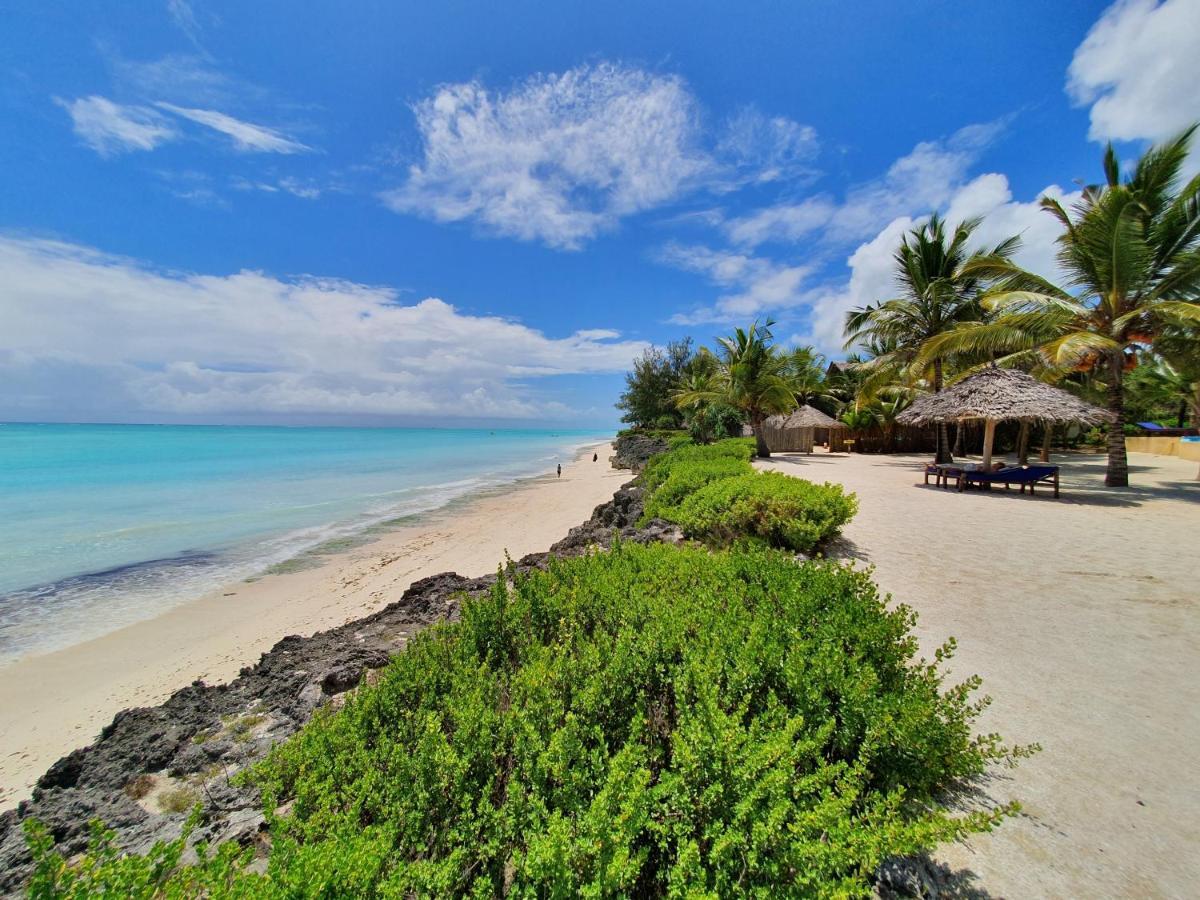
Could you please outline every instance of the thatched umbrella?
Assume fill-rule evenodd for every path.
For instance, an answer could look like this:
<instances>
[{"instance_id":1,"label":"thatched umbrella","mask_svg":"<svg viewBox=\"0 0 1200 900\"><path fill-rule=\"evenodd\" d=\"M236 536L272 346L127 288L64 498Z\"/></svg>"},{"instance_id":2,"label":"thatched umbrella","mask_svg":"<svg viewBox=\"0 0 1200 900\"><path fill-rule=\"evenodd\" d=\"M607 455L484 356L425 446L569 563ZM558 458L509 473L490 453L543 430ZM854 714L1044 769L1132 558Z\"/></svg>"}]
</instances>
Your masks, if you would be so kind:
<instances>
[{"instance_id":1,"label":"thatched umbrella","mask_svg":"<svg viewBox=\"0 0 1200 900\"><path fill-rule=\"evenodd\" d=\"M996 422L1004 421L1096 424L1112 420L1110 414L1067 392L1039 381L1020 370L992 367L965 378L943 391L922 396L896 418L898 423L909 425L925 425L931 423L983 419L985 423L983 446L983 468L990 468Z\"/></svg>"}]
</instances>

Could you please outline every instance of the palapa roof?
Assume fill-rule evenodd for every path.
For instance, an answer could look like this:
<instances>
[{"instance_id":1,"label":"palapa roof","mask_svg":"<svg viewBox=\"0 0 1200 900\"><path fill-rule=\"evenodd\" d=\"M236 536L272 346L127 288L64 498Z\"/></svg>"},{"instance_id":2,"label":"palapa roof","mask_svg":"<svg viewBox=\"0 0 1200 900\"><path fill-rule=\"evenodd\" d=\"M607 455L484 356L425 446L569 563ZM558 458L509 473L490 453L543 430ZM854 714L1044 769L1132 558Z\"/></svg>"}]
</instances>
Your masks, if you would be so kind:
<instances>
[{"instance_id":1,"label":"palapa roof","mask_svg":"<svg viewBox=\"0 0 1200 900\"><path fill-rule=\"evenodd\" d=\"M768 417L764 422L769 426L777 429L800 428L843 428L848 427L813 407L804 405L787 415L779 414Z\"/></svg>"},{"instance_id":2,"label":"palapa roof","mask_svg":"<svg viewBox=\"0 0 1200 900\"><path fill-rule=\"evenodd\" d=\"M1072 394L1039 381L1020 370L992 367L964 378L945 390L918 398L912 405L897 416L896 422L906 425L923 425L935 422L980 419L999 421L1027 419L1054 422L1076 422L1095 424L1111 420L1109 413L1080 399Z\"/></svg>"},{"instance_id":3,"label":"palapa roof","mask_svg":"<svg viewBox=\"0 0 1200 900\"><path fill-rule=\"evenodd\" d=\"M821 411L809 405L802 405L786 417L783 427L835 428L843 428L848 426L830 417Z\"/></svg>"}]
</instances>

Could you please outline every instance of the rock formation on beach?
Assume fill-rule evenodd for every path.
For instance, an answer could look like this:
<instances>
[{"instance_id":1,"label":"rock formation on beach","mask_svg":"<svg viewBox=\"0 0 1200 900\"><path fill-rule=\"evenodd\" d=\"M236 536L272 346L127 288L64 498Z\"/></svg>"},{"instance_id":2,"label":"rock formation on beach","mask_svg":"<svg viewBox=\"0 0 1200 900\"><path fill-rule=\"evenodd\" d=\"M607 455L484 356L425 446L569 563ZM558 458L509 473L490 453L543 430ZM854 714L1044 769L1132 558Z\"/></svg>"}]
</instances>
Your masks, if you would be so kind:
<instances>
[{"instance_id":1,"label":"rock formation on beach","mask_svg":"<svg viewBox=\"0 0 1200 900\"><path fill-rule=\"evenodd\" d=\"M398 600L369 617L308 637L287 636L229 684L211 686L198 681L178 691L160 706L123 710L92 744L60 758L39 780L30 799L0 817L0 895L19 893L33 869L23 835L21 821L33 817L46 825L62 852L69 857L87 848L89 821L99 818L116 831L121 846L133 852L146 852L156 841L177 839L192 806L203 800L203 818L190 840L265 842L260 798L255 790L232 783L231 778L301 728L319 706L340 703L345 694L403 649L409 637L429 624L456 619L462 597L484 593L496 582L496 574L473 579L447 572L414 582ZM548 558L578 555L611 544L615 535L634 542L677 541L682 538L675 526L657 520L638 526L642 511L641 488L629 482L546 552L527 555L513 565L516 573L546 566ZM640 467L650 455L640 441L617 468Z\"/></svg>"},{"instance_id":2,"label":"rock formation on beach","mask_svg":"<svg viewBox=\"0 0 1200 900\"><path fill-rule=\"evenodd\" d=\"M631 470L636 473L641 470L652 456L665 452L668 448L668 442L660 437L637 433L628 433L618 436L613 445L615 454L609 459L615 468Z\"/></svg>"}]
</instances>

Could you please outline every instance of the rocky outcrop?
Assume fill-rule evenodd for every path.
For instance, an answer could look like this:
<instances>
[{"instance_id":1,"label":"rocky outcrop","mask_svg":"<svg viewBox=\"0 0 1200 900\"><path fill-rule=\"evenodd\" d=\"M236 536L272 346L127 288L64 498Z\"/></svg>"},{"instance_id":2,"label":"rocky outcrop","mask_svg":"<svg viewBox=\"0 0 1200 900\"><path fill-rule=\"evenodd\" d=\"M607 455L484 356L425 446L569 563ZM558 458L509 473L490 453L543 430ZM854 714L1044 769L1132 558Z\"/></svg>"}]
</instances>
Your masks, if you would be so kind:
<instances>
[{"instance_id":1,"label":"rocky outcrop","mask_svg":"<svg viewBox=\"0 0 1200 900\"><path fill-rule=\"evenodd\" d=\"M122 710L91 745L60 758L39 780L31 798L0 817L0 894L16 894L28 878L32 863L23 838L21 821L32 816L46 825L64 855L71 856L87 848L89 820L99 818L116 831L119 843L132 852L145 852L155 841L177 839L191 807L203 801L204 815L191 840L255 842L264 820L256 791L232 782L231 776L264 756L272 746L299 730L319 706L338 700L402 649L413 634L430 624L457 618L462 597L482 594L495 584L496 575L473 579L447 572L414 582L398 600L370 616L310 637L287 636L227 685L195 683L178 691L159 707ZM675 526L657 520L638 526L643 511L641 489L630 482L547 552L525 556L513 566L518 573L545 566L549 558L580 555L593 547L610 547L614 537L642 543L682 538Z\"/></svg>"},{"instance_id":2,"label":"rocky outcrop","mask_svg":"<svg viewBox=\"0 0 1200 900\"><path fill-rule=\"evenodd\" d=\"M636 433L628 433L618 436L613 445L615 453L610 459L612 466L619 469L628 469L634 472L640 471L652 456L664 452L669 448L667 443L663 438Z\"/></svg>"}]
</instances>

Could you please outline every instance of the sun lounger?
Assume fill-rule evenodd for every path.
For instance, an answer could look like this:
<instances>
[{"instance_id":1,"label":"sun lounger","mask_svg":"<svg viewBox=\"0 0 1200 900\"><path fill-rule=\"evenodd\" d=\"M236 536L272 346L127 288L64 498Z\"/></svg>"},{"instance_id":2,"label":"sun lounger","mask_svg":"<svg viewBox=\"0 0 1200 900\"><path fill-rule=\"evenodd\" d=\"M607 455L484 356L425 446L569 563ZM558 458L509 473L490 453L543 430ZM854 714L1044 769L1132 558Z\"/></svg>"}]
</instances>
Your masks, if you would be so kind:
<instances>
[{"instance_id":1,"label":"sun lounger","mask_svg":"<svg viewBox=\"0 0 1200 900\"><path fill-rule=\"evenodd\" d=\"M1022 495L1027 485L1032 496L1037 484L1053 485L1054 498L1059 497L1059 467L1050 465L1004 467L992 472L976 471L965 471L958 479L957 486L960 491L965 487L973 484L981 487L996 484L1003 484L1006 490L1012 485L1019 485Z\"/></svg>"},{"instance_id":2,"label":"sun lounger","mask_svg":"<svg viewBox=\"0 0 1200 900\"><path fill-rule=\"evenodd\" d=\"M956 486L964 471L969 470L970 464L966 465L942 463L943 464L933 463L925 466L924 473L924 484L928 486L930 475L934 476L936 486L947 487L951 479L955 479Z\"/></svg>"}]
</instances>

